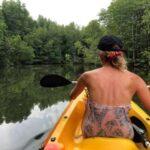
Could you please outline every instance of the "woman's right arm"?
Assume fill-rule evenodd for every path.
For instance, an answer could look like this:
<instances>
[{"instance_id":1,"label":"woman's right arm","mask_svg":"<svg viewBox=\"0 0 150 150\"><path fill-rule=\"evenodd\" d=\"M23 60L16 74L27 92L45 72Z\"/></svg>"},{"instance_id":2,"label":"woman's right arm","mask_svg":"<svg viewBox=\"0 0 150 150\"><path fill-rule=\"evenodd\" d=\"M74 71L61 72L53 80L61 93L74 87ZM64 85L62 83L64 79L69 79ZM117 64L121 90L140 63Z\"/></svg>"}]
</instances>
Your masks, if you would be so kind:
<instances>
[{"instance_id":1,"label":"woman's right arm","mask_svg":"<svg viewBox=\"0 0 150 150\"><path fill-rule=\"evenodd\" d=\"M136 81L135 85L136 91L137 96L139 97L141 102L143 103L144 107L148 110L150 110L150 93L149 89L143 79L138 76L135 81Z\"/></svg>"}]
</instances>

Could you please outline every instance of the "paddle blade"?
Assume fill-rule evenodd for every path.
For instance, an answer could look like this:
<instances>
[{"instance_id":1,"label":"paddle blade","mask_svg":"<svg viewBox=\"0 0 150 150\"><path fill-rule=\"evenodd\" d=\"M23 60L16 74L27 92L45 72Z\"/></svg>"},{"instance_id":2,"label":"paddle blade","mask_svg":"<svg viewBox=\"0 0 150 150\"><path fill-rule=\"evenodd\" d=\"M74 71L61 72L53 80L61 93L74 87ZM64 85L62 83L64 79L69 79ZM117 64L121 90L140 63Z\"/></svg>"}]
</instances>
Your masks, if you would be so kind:
<instances>
[{"instance_id":1,"label":"paddle blade","mask_svg":"<svg viewBox=\"0 0 150 150\"><path fill-rule=\"evenodd\" d=\"M49 74L51 75L47 75L42 78L40 82L40 85L44 87L55 87L64 86L72 83L72 82L68 80L61 76L53 74Z\"/></svg>"}]
</instances>

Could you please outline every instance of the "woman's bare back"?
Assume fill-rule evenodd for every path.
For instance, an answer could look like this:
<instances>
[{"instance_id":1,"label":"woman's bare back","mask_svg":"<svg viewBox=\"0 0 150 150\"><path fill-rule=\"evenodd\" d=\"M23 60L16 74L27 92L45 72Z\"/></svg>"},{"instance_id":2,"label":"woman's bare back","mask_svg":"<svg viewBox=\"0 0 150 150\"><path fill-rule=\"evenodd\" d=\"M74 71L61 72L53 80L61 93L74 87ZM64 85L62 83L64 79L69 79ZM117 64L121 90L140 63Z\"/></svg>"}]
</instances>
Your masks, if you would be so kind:
<instances>
[{"instance_id":1,"label":"woman's bare back","mask_svg":"<svg viewBox=\"0 0 150 150\"><path fill-rule=\"evenodd\" d=\"M90 99L100 104L107 105L115 106L122 105L126 105L130 104L131 99L135 91L133 84L133 80L134 76L131 72L127 71L127 70L123 72L108 66L107 67L103 67L92 71L87 72L85 76L86 76L86 81L87 87L89 91L90 97Z\"/></svg>"},{"instance_id":2,"label":"woman's bare back","mask_svg":"<svg viewBox=\"0 0 150 150\"><path fill-rule=\"evenodd\" d=\"M73 99L77 97L82 91L85 87L87 87L89 92L90 99L100 104L113 106L126 105L130 104L130 102L134 94L136 93L145 107L145 108L149 110L150 108L150 93L147 87L145 82L140 77L133 73L129 71L125 70L126 71L121 71L110 66L105 65L104 67L83 73L78 80L78 81L71 93L71 98Z\"/></svg>"}]
</instances>

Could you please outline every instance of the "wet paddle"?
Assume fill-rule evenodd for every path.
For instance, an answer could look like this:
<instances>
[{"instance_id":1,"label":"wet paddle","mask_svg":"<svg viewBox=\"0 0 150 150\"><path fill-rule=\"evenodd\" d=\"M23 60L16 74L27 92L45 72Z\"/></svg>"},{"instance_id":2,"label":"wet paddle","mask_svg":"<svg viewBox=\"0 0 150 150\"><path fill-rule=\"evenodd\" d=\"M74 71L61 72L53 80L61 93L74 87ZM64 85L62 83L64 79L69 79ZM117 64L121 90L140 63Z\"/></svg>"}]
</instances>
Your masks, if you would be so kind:
<instances>
[{"instance_id":1,"label":"wet paddle","mask_svg":"<svg viewBox=\"0 0 150 150\"><path fill-rule=\"evenodd\" d=\"M59 75L53 74L48 74L50 75L45 75L40 81L40 85L44 87L56 87L65 86L70 84L74 84L77 82L75 81L70 81L67 79Z\"/></svg>"}]
</instances>

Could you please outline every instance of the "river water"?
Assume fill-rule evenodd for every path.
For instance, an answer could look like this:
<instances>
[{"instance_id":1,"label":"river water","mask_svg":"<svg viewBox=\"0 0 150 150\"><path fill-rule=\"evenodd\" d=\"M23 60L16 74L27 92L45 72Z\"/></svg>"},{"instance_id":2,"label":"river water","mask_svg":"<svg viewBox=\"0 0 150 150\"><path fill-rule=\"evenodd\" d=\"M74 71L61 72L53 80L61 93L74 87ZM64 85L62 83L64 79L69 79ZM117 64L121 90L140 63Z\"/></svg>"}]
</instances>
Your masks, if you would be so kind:
<instances>
[{"instance_id":1,"label":"river water","mask_svg":"<svg viewBox=\"0 0 150 150\"><path fill-rule=\"evenodd\" d=\"M70 80L76 80L78 76L82 73L87 70L95 69L97 66L67 65L63 66L59 65L42 65L38 66L30 66L11 68L0 70L0 142L1 150L37 150L40 146L49 130L51 130L59 117L66 106L68 102L69 98L68 96L71 89L72 89L72 85L56 88L44 88L40 86L39 82L42 77L47 74L58 74L63 76ZM148 84L150 80L150 77L148 72L140 72L140 77L141 75ZM44 135L37 139L36 136L44 131Z\"/></svg>"}]
</instances>

